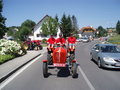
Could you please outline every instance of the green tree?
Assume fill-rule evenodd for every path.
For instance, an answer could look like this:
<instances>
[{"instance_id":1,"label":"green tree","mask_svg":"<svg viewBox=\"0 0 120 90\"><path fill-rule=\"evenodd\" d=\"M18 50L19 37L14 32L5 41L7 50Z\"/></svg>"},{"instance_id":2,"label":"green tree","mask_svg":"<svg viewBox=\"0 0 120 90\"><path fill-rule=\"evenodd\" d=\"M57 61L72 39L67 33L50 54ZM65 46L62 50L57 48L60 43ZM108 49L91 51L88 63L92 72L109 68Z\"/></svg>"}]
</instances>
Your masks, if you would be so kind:
<instances>
[{"instance_id":1,"label":"green tree","mask_svg":"<svg viewBox=\"0 0 120 90\"><path fill-rule=\"evenodd\" d=\"M59 22L58 15L56 14L55 18L57 22Z\"/></svg>"},{"instance_id":2,"label":"green tree","mask_svg":"<svg viewBox=\"0 0 120 90\"><path fill-rule=\"evenodd\" d=\"M99 37L103 36L107 36L107 31L101 26L100 25L97 29L98 33L99 32L97 36Z\"/></svg>"},{"instance_id":3,"label":"green tree","mask_svg":"<svg viewBox=\"0 0 120 90\"><path fill-rule=\"evenodd\" d=\"M27 39L30 34L32 34L32 30L35 25L36 25L34 21L30 20L28 20L24 21L21 25L20 30L16 33L20 33L19 34L18 38L23 41Z\"/></svg>"},{"instance_id":4,"label":"green tree","mask_svg":"<svg viewBox=\"0 0 120 90\"><path fill-rule=\"evenodd\" d=\"M62 33L63 33L63 37L65 38L69 36L72 31L73 33L72 27L72 23L70 15L69 15L67 18L65 14L63 14L63 17L62 17L60 25Z\"/></svg>"},{"instance_id":5,"label":"green tree","mask_svg":"<svg viewBox=\"0 0 120 90\"><path fill-rule=\"evenodd\" d=\"M120 33L120 22L119 19L116 25L116 31L119 35Z\"/></svg>"},{"instance_id":6,"label":"green tree","mask_svg":"<svg viewBox=\"0 0 120 90\"><path fill-rule=\"evenodd\" d=\"M13 27L8 27L7 35L10 36L11 36L15 37L17 30L16 29L20 28L16 26L11 26Z\"/></svg>"},{"instance_id":7,"label":"green tree","mask_svg":"<svg viewBox=\"0 0 120 90\"><path fill-rule=\"evenodd\" d=\"M57 20L51 17L50 17L46 19L42 25L41 30L42 28L42 33L45 37L46 36L53 34L55 37L57 34L58 24Z\"/></svg>"},{"instance_id":8,"label":"green tree","mask_svg":"<svg viewBox=\"0 0 120 90\"><path fill-rule=\"evenodd\" d=\"M7 29L5 25L5 20L7 19L3 17L2 14L3 2L3 0L0 0L0 39L4 37L2 36L4 36L6 31L7 31Z\"/></svg>"},{"instance_id":9,"label":"green tree","mask_svg":"<svg viewBox=\"0 0 120 90\"><path fill-rule=\"evenodd\" d=\"M72 28L74 33L77 34L79 29L78 26L76 17L73 15L72 18Z\"/></svg>"}]
</instances>

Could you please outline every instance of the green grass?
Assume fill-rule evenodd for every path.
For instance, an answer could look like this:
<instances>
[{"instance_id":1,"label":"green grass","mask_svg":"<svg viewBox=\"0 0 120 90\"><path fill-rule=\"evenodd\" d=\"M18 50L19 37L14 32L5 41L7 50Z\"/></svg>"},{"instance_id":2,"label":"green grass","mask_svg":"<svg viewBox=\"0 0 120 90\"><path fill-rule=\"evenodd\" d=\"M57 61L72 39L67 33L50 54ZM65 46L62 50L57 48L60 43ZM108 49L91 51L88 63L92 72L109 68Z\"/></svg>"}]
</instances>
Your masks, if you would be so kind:
<instances>
[{"instance_id":1,"label":"green grass","mask_svg":"<svg viewBox=\"0 0 120 90\"><path fill-rule=\"evenodd\" d=\"M44 47L47 47L47 44L40 44Z\"/></svg>"},{"instance_id":2,"label":"green grass","mask_svg":"<svg viewBox=\"0 0 120 90\"><path fill-rule=\"evenodd\" d=\"M0 55L0 64L1 64L5 62L14 58L16 57L13 55Z\"/></svg>"},{"instance_id":3,"label":"green grass","mask_svg":"<svg viewBox=\"0 0 120 90\"><path fill-rule=\"evenodd\" d=\"M112 37L107 41L114 44L120 44L120 35L116 35Z\"/></svg>"}]
</instances>

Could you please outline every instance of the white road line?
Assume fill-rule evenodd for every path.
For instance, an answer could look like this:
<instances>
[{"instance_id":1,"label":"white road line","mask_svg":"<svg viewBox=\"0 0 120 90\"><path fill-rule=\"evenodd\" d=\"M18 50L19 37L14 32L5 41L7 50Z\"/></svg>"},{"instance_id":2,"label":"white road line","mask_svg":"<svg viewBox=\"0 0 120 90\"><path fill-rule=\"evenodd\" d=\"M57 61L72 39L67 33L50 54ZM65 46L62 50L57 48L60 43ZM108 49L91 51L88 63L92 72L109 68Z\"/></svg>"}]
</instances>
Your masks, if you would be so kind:
<instances>
[{"instance_id":1,"label":"white road line","mask_svg":"<svg viewBox=\"0 0 120 90\"><path fill-rule=\"evenodd\" d=\"M4 82L0 85L0 90L3 88L14 79L21 73L26 69L32 64L36 61L41 57L44 55L40 55L40 56L36 58L32 61L26 65L17 72L14 74Z\"/></svg>"},{"instance_id":2,"label":"white road line","mask_svg":"<svg viewBox=\"0 0 120 90\"><path fill-rule=\"evenodd\" d=\"M90 88L90 90L95 90L95 89L87 77L79 65L78 67L79 71L80 71L83 76L83 77Z\"/></svg>"}]
</instances>

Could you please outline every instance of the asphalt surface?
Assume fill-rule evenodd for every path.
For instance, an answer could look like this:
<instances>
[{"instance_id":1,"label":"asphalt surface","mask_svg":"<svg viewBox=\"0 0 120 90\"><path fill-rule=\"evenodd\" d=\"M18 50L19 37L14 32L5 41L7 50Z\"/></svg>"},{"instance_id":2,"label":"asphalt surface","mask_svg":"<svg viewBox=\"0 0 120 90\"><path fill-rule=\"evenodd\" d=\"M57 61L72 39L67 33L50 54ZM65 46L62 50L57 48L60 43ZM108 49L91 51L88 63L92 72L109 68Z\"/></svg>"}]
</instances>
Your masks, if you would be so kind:
<instances>
[{"instance_id":1,"label":"asphalt surface","mask_svg":"<svg viewBox=\"0 0 120 90\"><path fill-rule=\"evenodd\" d=\"M73 79L68 69L60 70L60 71L57 69L51 69L49 70L49 74L50 74L48 78L44 78L42 72L42 60L45 60L46 58L46 53L44 53L40 56L32 61L24 67L18 71L13 75L2 83L0 87L2 87L1 90L120 90L120 70L112 69L99 69L96 64L92 61L90 59L90 50L93 45L99 41L92 41L94 42L85 43L81 43L77 44L76 51L76 58L78 65L79 63L78 70L78 78Z\"/></svg>"}]
</instances>

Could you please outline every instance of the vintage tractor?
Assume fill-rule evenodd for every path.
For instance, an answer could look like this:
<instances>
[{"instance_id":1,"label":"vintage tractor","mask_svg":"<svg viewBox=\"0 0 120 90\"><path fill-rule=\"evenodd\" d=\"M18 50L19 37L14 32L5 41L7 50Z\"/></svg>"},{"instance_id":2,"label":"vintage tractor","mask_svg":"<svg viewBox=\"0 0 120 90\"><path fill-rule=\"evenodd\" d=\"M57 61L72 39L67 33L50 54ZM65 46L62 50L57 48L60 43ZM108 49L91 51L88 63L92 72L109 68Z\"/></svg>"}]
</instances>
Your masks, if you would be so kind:
<instances>
[{"instance_id":1,"label":"vintage tractor","mask_svg":"<svg viewBox=\"0 0 120 90\"><path fill-rule=\"evenodd\" d=\"M42 41L38 40L31 40L33 41L29 40L31 41L26 41L22 43L22 44L24 48L24 49L29 50L42 50L43 48L40 42Z\"/></svg>"},{"instance_id":2,"label":"vintage tractor","mask_svg":"<svg viewBox=\"0 0 120 90\"><path fill-rule=\"evenodd\" d=\"M41 44L41 40L33 40L31 41L33 45L33 49L36 50L42 50L43 48Z\"/></svg>"},{"instance_id":3,"label":"vintage tractor","mask_svg":"<svg viewBox=\"0 0 120 90\"><path fill-rule=\"evenodd\" d=\"M69 69L71 72L73 78L76 78L77 74L77 67L76 60L71 60L71 65L69 62L69 58L67 58L67 49L61 45L59 46L57 46L53 52L52 59L52 64L50 64L49 65L48 60L43 60L43 75L44 77L48 77L48 70L52 68L49 67L60 68L64 69L65 67Z\"/></svg>"}]
</instances>

